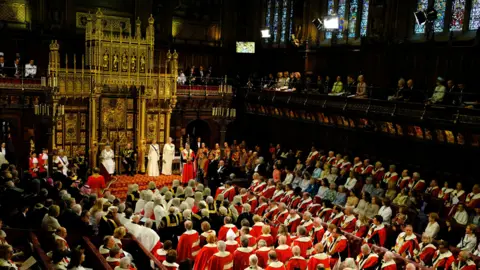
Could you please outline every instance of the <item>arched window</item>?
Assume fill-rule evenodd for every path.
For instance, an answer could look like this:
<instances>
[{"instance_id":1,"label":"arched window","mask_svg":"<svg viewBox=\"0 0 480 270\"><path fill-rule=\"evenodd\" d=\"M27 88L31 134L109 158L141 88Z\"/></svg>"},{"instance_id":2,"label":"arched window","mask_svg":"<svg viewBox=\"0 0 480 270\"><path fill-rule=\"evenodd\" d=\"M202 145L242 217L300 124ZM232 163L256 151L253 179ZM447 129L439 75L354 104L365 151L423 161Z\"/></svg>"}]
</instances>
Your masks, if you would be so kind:
<instances>
[{"instance_id":1,"label":"arched window","mask_svg":"<svg viewBox=\"0 0 480 270\"><path fill-rule=\"evenodd\" d=\"M471 9L470 13L470 17L469 30L477 30L480 26L480 0L473 0Z\"/></svg>"},{"instance_id":2,"label":"arched window","mask_svg":"<svg viewBox=\"0 0 480 270\"><path fill-rule=\"evenodd\" d=\"M452 4L452 18L450 24L450 30L453 31L462 31L463 29L464 21L466 6L465 0L454 0Z\"/></svg>"},{"instance_id":3,"label":"arched window","mask_svg":"<svg viewBox=\"0 0 480 270\"><path fill-rule=\"evenodd\" d=\"M336 36L340 39L344 38L345 30L348 30L348 38L357 38L357 29L360 29L359 33L361 37L367 34L369 5L370 0L338 0L338 5L339 6L335 7L335 0L328 0L327 5L327 15L331 15L336 14L339 18L339 28ZM326 32L325 36L327 40L332 38L332 32Z\"/></svg>"},{"instance_id":4,"label":"arched window","mask_svg":"<svg viewBox=\"0 0 480 270\"><path fill-rule=\"evenodd\" d=\"M283 44L287 41L290 40L290 36L292 32L293 20L293 0L268 0L266 10L265 23L266 27L270 29L272 37L273 43L277 43Z\"/></svg>"},{"instance_id":5,"label":"arched window","mask_svg":"<svg viewBox=\"0 0 480 270\"><path fill-rule=\"evenodd\" d=\"M417 10L425 10L428 8L429 0L418 0L417 5ZM415 24L415 33L419 34L424 33L425 33L425 25L423 24L424 25Z\"/></svg>"},{"instance_id":6,"label":"arched window","mask_svg":"<svg viewBox=\"0 0 480 270\"><path fill-rule=\"evenodd\" d=\"M445 19L446 1L447 0L435 0L434 3L434 9L438 12L437 19L434 23L434 31L437 32L442 32L444 31Z\"/></svg>"}]
</instances>

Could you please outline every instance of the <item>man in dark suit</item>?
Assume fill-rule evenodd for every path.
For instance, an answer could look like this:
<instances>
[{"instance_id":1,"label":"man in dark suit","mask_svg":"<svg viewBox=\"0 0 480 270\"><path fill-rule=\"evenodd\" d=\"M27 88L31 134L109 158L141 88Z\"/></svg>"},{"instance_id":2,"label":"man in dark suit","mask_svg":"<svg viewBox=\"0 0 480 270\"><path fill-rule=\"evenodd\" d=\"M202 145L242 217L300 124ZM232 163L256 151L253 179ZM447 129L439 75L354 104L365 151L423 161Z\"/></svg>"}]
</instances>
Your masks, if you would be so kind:
<instances>
[{"instance_id":1,"label":"man in dark suit","mask_svg":"<svg viewBox=\"0 0 480 270\"><path fill-rule=\"evenodd\" d=\"M228 174L228 173L227 169L223 160L220 160L218 166L216 173L217 175L216 180L217 180L215 184L217 185L217 186L226 181ZM216 188L215 189L216 191Z\"/></svg>"},{"instance_id":2,"label":"man in dark suit","mask_svg":"<svg viewBox=\"0 0 480 270\"><path fill-rule=\"evenodd\" d=\"M407 82L407 88L405 94L405 100L409 102L421 103L425 101L425 95L421 91L414 87L414 83L412 79L409 79Z\"/></svg>"},{"instance_id":3,"label":"man in dark suit","mask_svg":"<svg viewBox=\"0 0 480 270\"><path fill-rule=\"evenodd\" d=\"M194 152L196 156L198 149L202 148L201 147L202 142L201 137L197 137L197 141L191 145L191 148Z\"/></svg>"},{"instance_id":4,"label":"man in dark suit","mask_svg":"<svg viewBox=\"0 0 480 270\"><path fill-rule=\"evenodd\" d=\"M32 211L29 211L27 216L29 221L30 227L33 229L40 229L42 221L45 215L47 214L48 210L42 203L37 203Z\"/></svg>"},{"instance_id":5,"label":"man in dark suit","mask_svg":"<svg viewBox=\"0 0 480 270\"><path fill-rule=\"evenodd\" d=\"M28 206L22 206L19 210L19 212L12 217L12 222L11 220L12 227L22 229L28 229L30 225L30 224L27 219L27 213L29 209Z\"/></svg>"},{"instance_id":6,"label":"man in dark suit","mask_svg":"<svg viewBox=\"0 0 480 270\"><path fill-rule=\"evenodd\" d=\"M216 181L218 165L219 161L215 159L211 158L213 159L209 159L208 163L209 162L207 170L207 175L208 187L212 190L216 190L216 185L217 187Z\"/></svg>"},{"instance_id":7,"label":"man in dark suit","mask_svg":"<svg viewBox=\"0 0 480 270\"><path fill-rule=\"evenodd\" d=\"M259 158L255 160L255 166L253 172L253 173L257 173L265 177L266 175L266 164L265 166L263 157L259 157Z\"/></svg>"}]
</instances>

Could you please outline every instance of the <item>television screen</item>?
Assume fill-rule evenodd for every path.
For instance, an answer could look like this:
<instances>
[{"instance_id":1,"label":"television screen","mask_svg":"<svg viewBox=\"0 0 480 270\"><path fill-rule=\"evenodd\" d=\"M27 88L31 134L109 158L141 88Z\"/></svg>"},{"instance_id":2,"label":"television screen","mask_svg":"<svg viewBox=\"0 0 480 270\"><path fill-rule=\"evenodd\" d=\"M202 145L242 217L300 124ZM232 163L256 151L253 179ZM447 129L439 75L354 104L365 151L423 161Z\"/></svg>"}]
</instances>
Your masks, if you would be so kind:
<instances>
[{"instance_id":1,"label":"television screen","mask_svg":"<svg viewBox=\"0 0 480 270\"><path fill-rule=\"evenodd\" d=\"M236 42L236 52L239 53L255 53L255 42Z\"/></svg>"}]
</instances>

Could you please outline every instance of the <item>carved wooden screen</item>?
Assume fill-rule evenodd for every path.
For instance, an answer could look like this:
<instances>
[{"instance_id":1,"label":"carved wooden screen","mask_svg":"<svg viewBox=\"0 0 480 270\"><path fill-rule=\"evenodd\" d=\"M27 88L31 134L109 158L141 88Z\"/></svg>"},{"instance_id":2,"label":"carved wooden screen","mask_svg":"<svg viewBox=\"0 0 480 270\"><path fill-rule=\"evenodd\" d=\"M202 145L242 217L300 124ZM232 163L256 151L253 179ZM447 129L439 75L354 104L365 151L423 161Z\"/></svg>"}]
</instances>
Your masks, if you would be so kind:
<instances>
[{"instance_id":1,"label":"carved wooden screen","mask_svg":"<svg viewBox=\"0 0 480 270\"><path fill-rule=\"evenodd\" d=\"M117 144L122 146L122 147L128 143L133 143L135 131L134 110L134 100L130 98L116 98L102 97L100 104L99 138L101 143Z\"/></svg>"},{"instance_id":2,"label":"carved wooden screen","mask_svg":"<svg viewBox=\"0 0 480 270\"><path fill-rule=\"evenodd\" d=\"M87 145L89 133L88 132L88 118L87 111L71 110L70 112L66 107L65 117L57 121L55 129L56 131L56 139L55 143L57 149L64 149L67 156L72 157L76 154L78 150L87 150Z\"/></svg>"}]
</instances>

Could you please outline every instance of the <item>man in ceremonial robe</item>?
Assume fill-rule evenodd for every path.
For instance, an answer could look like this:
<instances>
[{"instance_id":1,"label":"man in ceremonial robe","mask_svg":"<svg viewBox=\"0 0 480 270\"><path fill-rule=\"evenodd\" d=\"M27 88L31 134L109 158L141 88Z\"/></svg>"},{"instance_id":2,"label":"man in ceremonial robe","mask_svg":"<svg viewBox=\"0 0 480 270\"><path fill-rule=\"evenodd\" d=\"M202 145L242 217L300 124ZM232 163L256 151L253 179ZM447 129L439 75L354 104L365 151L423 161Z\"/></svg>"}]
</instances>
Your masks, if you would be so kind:
<instances>
[{"instance_id":1,"label":"man in ceremonial robe","mask_svg":"<svg viewBox=\"0 0 480 270\"><path fill-rule=\"evenodd\" d=\"M403 170L401 176L403 177L397 181L397 185L400 189L404 189L408 187L412 181L411 178L408 174L408 170L404 169L406 170Z\"/></svg>"},{"instance_id":2,"label":"man in ceremonial robe","mask_svg":"<svg viewBox=\"0 0 480 270\"><path fill-rule=\"evenodd\" d=\"M302 199L300 203L299 203L297 207L299 212L302 213L306 211L307 209L313 202L311 198L309 193L308 192L304 192L302 195Z\"/></svg>"},{"instance_id":3,"label":"man in ceremonial robe","mask_svg":"<svg viewBox=\"0 0 480 270\"><path fill-rule=\"evenodd\" d=\"M225 200L227 200L231 203L236 194L235 187L233 186L231 181L227 181L226 180L224 189L222 190L220 194L223 194Z\"/></svg>"},{"instance_id":4,"label":"man in ceremonial robe","mask_svg":"<svg viewBox=\"0 0 480 270\"><path fill-rule=\"evenodd\" d=\"M394 260L394 256L392 252L387 251L384 255L383 258L381 266L381 270L397 270L396 263Z\"/></svg>"},{"instance_id":5,"label":"man in ceremonial robe","mask_svg":"<svg viewBox=\"0 0 480 270\"><path fill-rule=\"evenodd\" d=\"M217 245L218 251L218 252L213 255L210 259L209 263L208 264L208 269L222 270L232 270L233 268L233 256L227 251L226 250L226 243L223 241L218 241Z\"/></svg>"},{"instance_id":6,"label":"man in ceremonial robe","mask_svg":"<svg viewBox=\"0 0 480 270\"><path fill-rule=\"evenodd\" d=\"M203 246L195 258L194 265L194 270L205 270L211 257L216 253L218 252L217 246L215 243L216 238L214 234L208 234L206 238L207 244Z\"/></svg>"},{"instance_id":7,"label":"man in ceremonial robe","mask_svg":"<svg viewBox=\"0 0 480 270\"><path fill-rule=\"evenodd\" d=\"M218 233L218 239L224 241L228 240L227 239L227 234L229 230L232 230L237 236L238 234L238 229L232 222L232 218L228 216L224 217L224 224L220 229Z\"/></svg>"},{"instance_id":8,"label":"man in ceremonial robe","mask_svg":"<svg viewBox=\"0 0 480 270\"><path fill-rule=\"evenodd\" d=\"M380 183L383 179L385 172L384 168L383 167L381 162L377 161L374 168L372 172L372 177L374 181L374 183Z\"/></svg>"},{"instance_id":9,"label":"man in ceremonial robe","mask_svg":"<svg viewBox=\"0 0 480 270\"><path fill-rule=\"evenodd\" d=\"M269 207L268 203L268 199L267 199L264 197L260 197L259 199L260 203L254 210L253 214L260 216L263 216L266 212L268 207ZM252 201L253 204L253 200L248 200L250 201L248 202ZM256 198L255 201L257 201Z\"/></svg>"},{"instance_id":10,"label":"man in ceremonial robe","mask_svg":"<svg viewBox=\"0 0 480 270\"><path fill-rule=\"evenodd\" d=\"M132 147L131 143L129 143L125 146L127 147L122 151L122 158L123 158L122 162L125 169L125 173L128 175L133 176L136 170L135 169L136 154Z\"/></svg>"},{"instance_id":11,"label":"man in ceremonial robe","mask_svg":"<svg viewBox=\"0 0 480 270\"><path fill-rule=\"evenodd\" d=\"M39 162L37 158L35 153L32 153L30 158L29 159L29 173L33 176L31 177L36 178L38 174L39 170L38 163L39 165Z\"/></svg>"},{"instance_id":12,"label":"man in ceremonial robe","mask_svg":"<svg viewBox=\"0 0 480 270\"><path fill-rule=\"evenodd\" d=\"M378 215L374 216L372 224L371 224L368 232L366 237L364 239L364 243L373 244L383 247L384 247L387 237L387 232L385 227L383 224L383 220L382 216Z\"/></svg>"},{"instance_id":13,"label":"man in ceremonial robe","mask_svg":"<svg viewBox=\"0 0 480 270\"><path fill-rule=\"evenodd\" d=\"M234 266L233 270L243 270L249 266L249 258L253 253L254 255L254 249L251 247L249 247L249 238L243 235L240 239L241 247L237 248L237 249L233 254L234 261L233 262Z\"/></svg>"},{"instance_id":14,"label":"man in ceremonial robe","mask_svg":"<svg viewBox=\"0 0 480 270\"><path fill-rule=\"evenodd\" d=\"M356 260L359 270L375 270L377 267L379 263L379 259L378 255L372 252L368 244L364 244L361 248L361 253L357 256Z\"/></svg>"},{"instance_id":15,"label":"man in ceremonial robe","mask_svg":"<svg viewBox=\"0 0 480 270\"><path fill-rule=\"evenodd\" d=\"M396 186L398 179L399 176L398 175L395 170L396 170L396 166L394 165L390 165L389 167L389 171L384 174L383 179L383 183L386 187L390 185L391 186Z\"/></svg>"},{"instance_id":16,"label":"man in ceremonial robe","mask_svg":"<svg viewBox=\"0 0 480 270\"><path fill-rule=\"evenodd\" d=\"M38 156L38 162L39 172L46 172L48 167L48 149L44 148L43 148L41 153ZM83 178L85 176L81 174L80 174Z\"/></svg>"},{"instance_id":17,"label":"man in ceremonial robe","mask_svg":"<svg viewBox=\"0 0 480 270\"><path fill-rule=\"evenodd\" d=\"M107 144L101 153L102 164L105 168L106 171L111 175L113 175L115 172L115 164L114 157L115 159L113 148L112 150L109 144Z\"/></svg>"},{"instance_id":18,"label":"man in ceremonial robe","mask_svg":"<svg viewBox=\"0 0 480 270\"><path fill-rule=\"evenodd\" d=\"M331 237L332 235L332 240L328 247L328 253L331 257L330 262L330 266L332 269L340 258L342 259L342 260L348 256L348 252L347 248L348 246L348 242L347 238L343 235L341 233L338 228L337 228L332 229Z\"/></svg>"},{"instance_id":19,"label":"man in ceremonial robe","mask_svg":"<svg viewBox=\"0 0 480 270\"><path fill-rule=\"evenodd\" d=\"M438 242L438 250L436 251L432 260L432 269L435 270L448 270L454 262L455 260L453 255L449 249L449 244L445 241L442 240Z\"/></svg>"},{"instance_id":20,"label":"man in ceremonial robe","mask_svg":"<svg viewBox=\"0 0 480 270\"><path fill-rule=\"evenodd\" d=\"M471 209L476 209L474 208L480 207L480 186L479 184L475 184L473 187L472 192L467 195L466 198L465 202L467 207Z\"/></svg>"},{"instance_id":21,"label":"man in ceremonial robe","mask_svg":"<svg viewBox=\"0 0 480 270\"><path fill-rule=\"evenodd\" d=\"M305 269L307 269L307 265L308 263L306 259L304 257L300 256L301 250L300 252L300 247L296 246L295 245L292 249L292 250L294 256L290 258L286 264L285 265L286 270Z\"/></svg>"},{"instance_id":22,"label":"man in ceremonial robe","mask_svg":"<svg viewBox=\"0 0 480 270\"><path fill-rule=\"evenodd\" d=\"M308 269L316 269L317 265L323 264L324 268L328 269L330 266L330 257L328 254L324 253L324 246L320 243L319 243L315 245L315 254L310 257L308 261L307 268Z\"/></svg>"},{"instance_id":23,"label":"man in ceremonial robe","mask_svg":"<svg viewBox=\"0 0 480 270\"><path fill-rule=\"evenodd\" d=\"M306 227L300 226L297 229L297 234L298 238L294 240L292 246L297 246L299 247L301 251L300 255L304 258L310 256L313 250L313 244L312 240L308 235L308 233L305 228Z\"/></svg>"},{"instance_id":24,"label":"man in ceremonial robe","mask_svg":"<svg viewBox=\"0 0 480 270\"><path fill-rule=\"evenodd\" d=\"M424 180L420 178L420 174L418 172L414 172L413 175L413 187L412 185L411 189L414 190L419 193L424 192L425 188L426 190L426 185L425 180Z\"/></svg>"},{"instance_id":25,"label":"man in ceremonial robe","mask_svg":"<svg viewBox=\"0 0 480 270\"><path fill-rule=\"evenodd\" d=\"M311 212L305 212L302 217L302 219L300 223L300 227L301 226L305 227L306 230L308 235L311 235L312 230L314 225L314 223L312 219L312 215Z\"/></svg>"},{"instance_id":26,"label":"man in ceremonial robe","mask_svg":"<svg viewBox=\"0 0 480 270\"><path fill-rule=\"evenodd\" d=\"M334 224L339 227L341 222L343 219L344 214L342 211L341 207L335 205L332 210L332 212L331 219L326 223L333 224Z\"/></svg>"},{"instance_id":27,"label":"man in ceremonial robe","mask_svg":"<svg viewBox=\"0 0 480 270\"><path fill-rule=\"evenodd\" d=\"M197 231L193 230L193 223L190 221L186 221L184 224L186 231L180 236L177 247L177 262L181 262L187 259L194 261L195 257L200 250L199 241L199 235Z\"/></svg>"},{"instance_id":28,"label":"man in ceremonial robe","mask_svg":"<svg viewBox=\"0 0 480 270\"><path fill-rule=\"evenodd\" d=\"M158 236L157 232L150 228L153 226L153 220L149 219L145 222L145 226L141 226L141 229L137 237L138 241L145 247L145 249L154 254L156 253L159 248L161 248L162 244L160 241L160 237ZM135 216L134 218L134 222L137 223L141 220L139 216Z\"/></svg>"},{"instance_id":29,"label":"man in ceremonial robe","mask_svg":"<svg viewBox=\"0 0 480 270\"><path fill-rule=\"evenodd\" d=\"M281 263L286 263L292 256L293 258L293 254L290 246L286 244L287 240L285 236L281 235L278 239L278 247L275 248L276 253L279 261L283 262Z\"/></svg>"},{"instance_id":30,"label":"man in ceremonial robe","mask_svg":"<svg viewBox=\"0 0 480 270\"><path fill-rule=\"evenodd\" d=\"M286 270L286 269L283 263L279 261L278 261L276 252L273 250L272 250L268 252L268 257L269 261L268 266L264 269L267 270Z\"/></svg>"},{"instance_id":31,"label":"man in ceremonial robe","mask_svg":"<svg viewBox=\"0 0 480 270\"><path fill-rule=\"evenodd\" d=\"M278 206L278 213L274 216L273 220L275 224L284 224L285 221L289 214L286 206L284 203L280 203Z\"/></svg>"},{"instance_id":32,"label":"man in ceremonial robe","mask_svg":"<svg viewBox=\"0 0 480 270\"><path fill-rule=\"evenodd\" d=\"M414 255L414 249L418 249L419 245L416 236L413 232L413 229L411 225L407 225L405 228L405 231L399 234L396 240L396 243L393 249L396 253L401 255L403 257L413 257Z\"/></svg>"},{"instance_id":33,"label":"man in ceremonial robe","mask_svg":"<svg viewBox=\"0 0 480 270\"><path fill-rule=\"evenodd\" d=\"M341 230L345 232L352 233L355 229L356 222L357 220L354 214L353 213L352 207L346 207L344 211L345 213L340 223Z\"/></svg>"},{"instance_id":34,"label":"man in ceremonial robe","mask_svg":"<svg viewBox=\"0 0 480 270\"><path fill-rule=\"evenodd\" d=\"M265 188L259 195L264 197L268 199L270 199L272 198L274 193L276 189L276 187L275 183L273 179L269 179L268 181L268 185Z\"/></svg>"},{"instance_id":35,"label":"man in ceremonial robe","mask_svg":"<svg viewBox=\"0 0 480 270\"><path fill-rule=\"evenodd\" d=\"M322 227L322 222L320 218L316 217L314 220L313 225L313 230L309 230L310 233L315 244L316 243L320 243L323 238L324 233L325 235L325 230L323 226Z\"/></svg>"},{"instance_id":36,"label":"man in ceremonial robe","mask_svg":"<svg viewBox=\"0 0 480 270\"><path fill-rule=\"evenodd\" d=\"M477 269L477 267L475 263L470 257L470 256L469 252L465 251L461 251L458 255L457 259L452 265L452 269L455 270L473 270Z\"/></svg>"},{"instance_id":37,"label":"man in ceremonial robe","mask_svg":"<svg viewBox=\"0 0 480 270\"><path fill-rule=\"evenodd\" d=\"M431 265L432 259L434 255L437 250L436 246L432 244L432 238L429 234L424 232L422 236L422 244L421 242L418 249L414 251L415 255L414 259L417 263L421 263L428 266Z\"/></svg>"},{"instance_id":38,"label":"man in ceremonial robe","mask_svg":"<svg viewBox=\"0 0 480 270\"><path fill-rule=\"evenodd\" d=\"M290 210L290 212L284 223L287 227L289 232L291 233L295 233L297 228L300 223L301 219L300 217L295 210Z\"/></svg>"},{"instance_id":39,"label":"man in ceremonial robe","mask_svg":"<svg viewBox=\"0 0 480 270\"><path fill-rule=\"evenodd\" d=\"M363 163L363 167L361 172L360 174L365 177L367 177L371 175L373 171L374 167L374 166L370 164L370 160L369 159L365 159Z\"/></svg>"},{"instance_id":40,"label":"man in ceremonial robe","mask_svg":"<svg viewBox=\"0 0 480 270\"><path fill-rule=\"evenodd\" d=\"M258 241L258 248L255 252L255 254L258 258L258 265L263 268L267 267L269 259L269 253L272 249L271 248L267 246L267 244L265 240L262 240Z\"/></svg>"}]
</instances>

